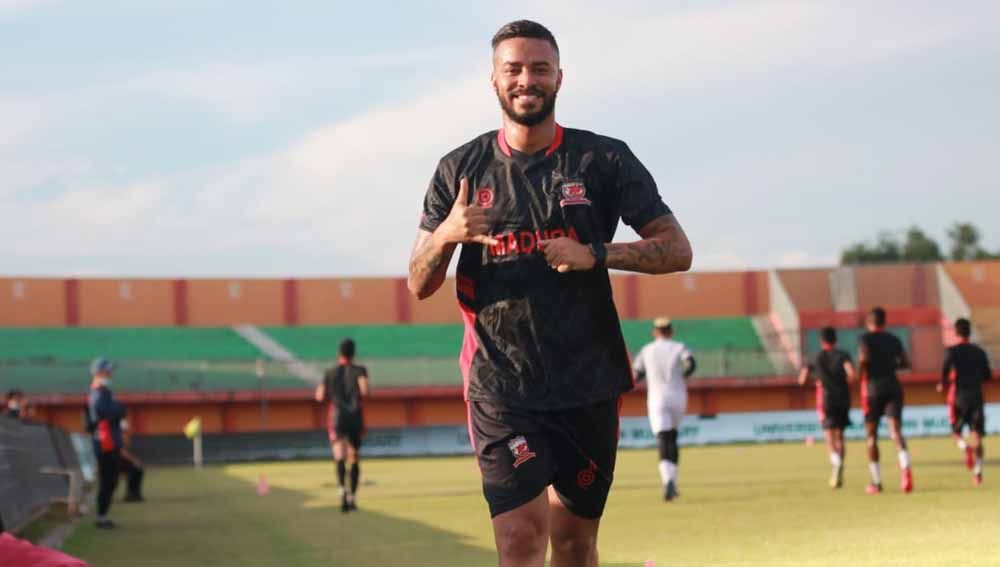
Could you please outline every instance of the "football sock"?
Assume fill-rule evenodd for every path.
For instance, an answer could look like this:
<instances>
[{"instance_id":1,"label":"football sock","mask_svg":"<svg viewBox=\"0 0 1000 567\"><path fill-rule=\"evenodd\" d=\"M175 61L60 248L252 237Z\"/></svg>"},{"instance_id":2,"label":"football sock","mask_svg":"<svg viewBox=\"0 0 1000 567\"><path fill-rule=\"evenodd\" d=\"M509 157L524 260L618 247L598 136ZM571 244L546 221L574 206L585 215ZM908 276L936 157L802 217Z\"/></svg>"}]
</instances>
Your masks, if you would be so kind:
<instances>
[{"instance_id":1,"label":"football sock","mask_svg":"<svg viewBox=\"0 0 1000 567\"><path fill-rule=\"evenodd\" d=\"M665 460L660 460L658 466L662 484L665 485L672 479L670 472L670 465L669 461Z\"/></svg>"},{"instance_id":2,"label":"football sock","mask_svg":"<svg viewBox=\"0 0 1000 567\"><path fill-rule=\"evenodd\" d=\"M346 469L345 460L337 460L337 474L338 482L339 486L343 487L345 483Z\"/></svg>"},{"instance_id":3,"label":"football sock","mask_svg":"<svg viewBox=\"0 0 1000 567\"><path fill-rule=\"evenodd\" d=\"M359 472L360 468L358 462L356 462L351 465L350 476L350 490L352 494L356 492L359 478Z\"/></svg>"},{"instance_id":4,"label":"football sock","mask_svg":"<svg viewBox=\"0 0 1000 567\"><path fill-rule=\"evenodd\" d=\"M881 480L879 464L878 462L869 462L869 468L873 485L874 484L879 485L881 484Z\"/></svg>"},{"instance_id":5,"label":"football sock","mask_svg":"<svg viewBox=\"0 0 1000 567\"><path fill-rule=\"evenodd\" d=\"M910 468L910 458L907 450L903 449L898 452L898 459L900 468L905 470Z\"/></svg>"},{"instance_id":6,"label":"football sock","mask_svg":"<svg viewBox=\"0 0 1000 567\"><path fill-rule=\"evenodd\" d=\"M835 452L830 452L829 457L830 461L833 467L838 468L842 466L843 462L839 454Z\"/></svg>"}]
</instances>

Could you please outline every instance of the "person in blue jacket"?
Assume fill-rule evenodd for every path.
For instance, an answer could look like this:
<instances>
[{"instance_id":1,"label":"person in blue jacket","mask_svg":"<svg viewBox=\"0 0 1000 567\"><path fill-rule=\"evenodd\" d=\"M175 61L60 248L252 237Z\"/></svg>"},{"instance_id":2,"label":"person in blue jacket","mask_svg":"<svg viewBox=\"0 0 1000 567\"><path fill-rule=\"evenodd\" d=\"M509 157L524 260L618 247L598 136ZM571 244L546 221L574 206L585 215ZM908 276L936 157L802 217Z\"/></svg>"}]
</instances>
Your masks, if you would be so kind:
<instances>
[{"instance_id":1,"label":"person in blue jacket","mask_svg":"<svg viewBox=\"0 0 1000 567\"><path fill-rule=\"evenodd\" d=\"M99 487L97 499L97 519L95 524L98 528L109 529L117 526L109 519L108 514L120 474L121 451L123 443L121 421L126 415L125 407L115 399L110 388L114 366L110 360L103 358L95 358L90 367L92 377L87 408L88 428L92 435L94 449L99 471Z\"/></svg>"}]
</instances>

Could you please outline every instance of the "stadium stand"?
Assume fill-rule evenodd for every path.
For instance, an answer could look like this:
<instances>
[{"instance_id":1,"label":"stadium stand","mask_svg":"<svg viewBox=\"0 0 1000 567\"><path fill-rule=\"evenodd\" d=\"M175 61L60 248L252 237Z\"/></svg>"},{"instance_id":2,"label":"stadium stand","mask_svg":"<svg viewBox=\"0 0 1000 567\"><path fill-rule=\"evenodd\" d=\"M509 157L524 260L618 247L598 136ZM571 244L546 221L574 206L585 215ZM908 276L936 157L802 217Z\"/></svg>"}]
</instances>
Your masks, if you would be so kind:
<instances>
[{"instance_id":1,"label":"stadium stand","mask_svg":"<svg viewBox=\"0 0 1000 567\"><path fill-rule=\"evenodd\" d=\"M143 327L139 328L0 328L0 378L6 388L16 387L28 393L64 393L85 391L89 379L88 364L97 355L110 356L119 366L116 376L116 390L123 392L144 392L257 389L261 386L256 375L257 350L228 328ZM281 366L268 365L268 379L263 383L269 389L302 388L307 384L282 372Z\"/></svg>"}]
</instances>

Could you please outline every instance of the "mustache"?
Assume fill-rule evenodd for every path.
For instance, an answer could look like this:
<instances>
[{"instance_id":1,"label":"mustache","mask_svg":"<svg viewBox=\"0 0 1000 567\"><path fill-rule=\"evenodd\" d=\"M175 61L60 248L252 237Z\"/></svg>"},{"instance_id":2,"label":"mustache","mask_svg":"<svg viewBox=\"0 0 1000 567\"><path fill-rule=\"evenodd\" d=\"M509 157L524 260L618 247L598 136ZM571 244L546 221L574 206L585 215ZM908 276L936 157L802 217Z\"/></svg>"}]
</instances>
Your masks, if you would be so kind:
<instances>
[{"instance_id":1,"label":"mustache","mask_svg":"<svg viewBox=\"0 0 1000 567\"><path fill-rule=\"evenodd\" d=\"M527 94L532 95L544 98L548 94L541 89L536 87L530 87L525 89L517 89L508 91L509 96L522 96Z\"/></svg>"}]
</instances>

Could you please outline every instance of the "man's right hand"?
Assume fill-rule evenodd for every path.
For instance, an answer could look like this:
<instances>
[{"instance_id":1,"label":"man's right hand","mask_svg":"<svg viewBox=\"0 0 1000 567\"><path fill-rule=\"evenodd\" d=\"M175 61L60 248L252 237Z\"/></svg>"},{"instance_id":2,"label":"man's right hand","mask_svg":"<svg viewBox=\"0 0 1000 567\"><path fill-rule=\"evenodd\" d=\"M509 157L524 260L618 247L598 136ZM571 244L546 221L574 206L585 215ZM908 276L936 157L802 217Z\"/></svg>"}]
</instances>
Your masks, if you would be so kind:
<instances>
[{"instance_id":1,"label":"man's right hand","mask_svg":"<svg viewBox=\"0 0 1000 567\"><path fill-rule=\"evenodd\" d=\"M434 236L441 239L443 244L456 244L466 242L473 242L488 245L494 245L499 244L497 240L489 236L489 224L486 210L476 205L468 205L469 191L467 178L463 177L460 182L459 190L452 208L448 216L434 232Z\"/></svg>"}]
</instances>

